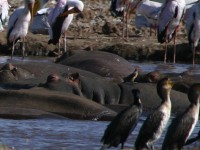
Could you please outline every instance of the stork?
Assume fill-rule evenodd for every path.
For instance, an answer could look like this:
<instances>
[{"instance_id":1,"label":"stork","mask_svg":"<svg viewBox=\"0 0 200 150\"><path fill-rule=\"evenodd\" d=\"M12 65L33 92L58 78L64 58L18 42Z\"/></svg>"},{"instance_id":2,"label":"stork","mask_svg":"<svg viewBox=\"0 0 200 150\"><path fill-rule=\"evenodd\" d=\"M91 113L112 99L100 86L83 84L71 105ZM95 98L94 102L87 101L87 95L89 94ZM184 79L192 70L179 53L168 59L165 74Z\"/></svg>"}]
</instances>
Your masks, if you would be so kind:
<instances>
[{"instance_id":1,"label":"stork","mask_svg":"<svg viewBox=\"0 0 200 150\"><path fill-rule=\"evenodd\" d=\"M158 2L147 0L142 0L142 2L138 4L137 8L136 9L136 13L141 15L145 17L150 25L150 36L151 34L151 28L156 29L158 24L158 17L161 11L162 5L163 4Z\"/></svg>"},{"instance_id":2,"label":"stork","mask_svg":"<svg viewBox=\"0 0 200 150\"><path fill-rule=\"evenodd\" d=\"M59 56L60 54L60 37L63 33L64 35L64 51L66 54L66 32L73 18L73 14L75 13L79 13L83 11L84 5L82 1L78 0L58 0L56 5L55 7L50 13L48 17L49 22L51 27L49 31L50 37L50 41L49 39L48 44L52 44L51 43L55 45L58 43L59 43Z\"/></svg>"},{"instance_id":3,"label":"stork","mask_svg":"<svg viewBox=\"0 0 200 150\"><path fill-rule=\"evenodd\" d=\"M187 33L188 37L189 44L192 51L192 63L194 66L195 62L195 51L198 45L198 44L200 37L200 1L197 1L199 2L192 5L192 6L187 8L186 10L186 14L184 18L185 18L186 26Z\"/></svg>"},{"instance_id":4,"label":"stork","mask_svg":"<svg viewBox=\"0 0 200 150\"><path fill-rule=\"evenodd\" d=\"M111 4L110 9L111 12L116 15L119 15L123 14L123 26L122 37L124 40L124 35L125 25L126 23L126 39L128 39L128 22L129 16L132 10L133 11L134 11L139 3L142 1L140 0L112 0Z\"/></svg>"},{"instance_id":5,"label":"stork","mask_svg":"<svg viewBox=\"0 0 200 150\"><path fill-rule=\"evenodd\" d=\"M20 7L15 10L12 14L9 19L7 30L7 43L8 45L12 44L12 49L11 58L12 58L14 53L15 47L16 42L21 39L22 39L22 54L24 59L25 45L25 38L28 32L29 25L33 16L33 9L35 0L24 0L24 7Z\"/></svg>"},{"instance_id":6,"label":"stork","mask_svg":"<svg viewBox=\"0 0 200 150\"><path fill-rule=\"evenodd\" d=\"M180 23L184 15L186 5L185 0L166 0L162 8L160 15L159 15L157 32L158 32L157 36L158 42L163 43L165 42L165 50L164 59L164 63L166 63L167 55L167 47L169 42L174 38L174 48L173 61L174 65L176 61L176 36L178 29Z\"/></svg>"},{"instance_id":7,"label":"stork","mask_svg":"<svg viewBox=\"0 0 200 150\"><path fill-rule=\"evenodd\" d=\"M10 5L8 4L7 0L0 0L0 31L4 31L4 26L6 25L8 18L8 13Z\"/></svg>"}]
</instances>

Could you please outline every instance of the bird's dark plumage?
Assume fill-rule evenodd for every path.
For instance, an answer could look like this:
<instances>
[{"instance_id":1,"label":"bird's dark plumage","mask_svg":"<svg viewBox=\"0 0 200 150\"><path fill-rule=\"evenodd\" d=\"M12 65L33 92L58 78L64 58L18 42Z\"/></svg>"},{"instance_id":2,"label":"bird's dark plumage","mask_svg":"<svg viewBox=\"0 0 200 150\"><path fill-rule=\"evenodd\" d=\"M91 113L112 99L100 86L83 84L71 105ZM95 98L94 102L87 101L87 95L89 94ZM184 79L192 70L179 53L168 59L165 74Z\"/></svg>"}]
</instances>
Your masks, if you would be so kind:
<instances>
[{"instance_id":1,"label":"bird's dark plumage","mask_svg":"<svg viewBox=\"0 0 200 150\"><path fill-rule=\"evenodd\" d=\"M116 10L117 0L112 0L111 3L110 8L111 14L115 17L119 17L123 16L124 11L118 11Z\"/></svg>"},{"instance_id":2,"label":"bird's dark plumage","mask_svg":"<svg viewBox=\"0 0 200 150\"><path fill-rule=\"evenodd\" d=\"M51 28L52 28L53 38L48 41L48 44L52 44L56 45L59 41L61 34L62 26L64 21L67 16L62 17L64 16L58 16L53 24ZM68 5L66 5L63 12L67 11L68 9Z\"/></svg>"},{"instance_id":3,"label":"bird's dark plumage","mask_svg":"<svg viewBox=\"0 0 200 150\"><path fill-rule=\"evenodd\" d=\"M171 124L169 125L164 141L162 146L162 150L178 150L182 149L193 130L198 120L199 112L199 107L200 89L200 84L193 84L190 88L188 92L188 98L191 103L189 107L184 112L173 119Z\"/></svg>"},{"instance_id":4,"label":"bird's dark plumage","mask_svg":"<svg viewBox=\"0 0 200 150\"><path fill-rule=\"evenodd\" d=\"M162 101L160 105L154 112L150 114L144 122L141 128L140 129L138 136L136 139L135 144L135 149L137 150L141 150L145 148L149 149L149 146L153 146L153 143L160 138L161 135L164 129L165 128L170 117L171 110L170 91L173 85L173 82L168 78L162 78L157 84L157 92Z\"/></svg>"},{"instance_id":5,"label":"bird's dark plumage","mask_svg":"<svg viewBox=\"0 0 200 150\"><path fill-rule=\"evenodd\" d=\"M104 146L108 148L114 146L112 147L117 147L121 142L121 148L123 148L124 144L129 136L136 126L139 118L142 112L142 105L140 101L139 94L140 94L139 90L133 90L134 98L134 103L129 106L125 109L120 112L111 122L107 127L101 140L101 141L103 144L102 149L104 149Z\"/></svg>"}]
</instances>

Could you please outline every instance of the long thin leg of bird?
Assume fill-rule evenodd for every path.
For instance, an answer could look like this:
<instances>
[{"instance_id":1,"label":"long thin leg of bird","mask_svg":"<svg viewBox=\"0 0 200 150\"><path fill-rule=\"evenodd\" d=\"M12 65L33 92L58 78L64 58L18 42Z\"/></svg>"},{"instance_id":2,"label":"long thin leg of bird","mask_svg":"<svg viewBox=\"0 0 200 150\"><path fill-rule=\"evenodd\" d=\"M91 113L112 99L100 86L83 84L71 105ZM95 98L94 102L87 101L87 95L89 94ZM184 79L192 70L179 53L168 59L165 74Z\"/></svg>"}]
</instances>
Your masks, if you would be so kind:
<instances>
[{"instance_id":1,"label":"long thin leg of bird","mask_svg":"<svg viewBox=\"0 0 200 150\"><path fill-rule=\"evenodd\" d=\"M126 40L128 40L128 20L129 16L127 15L129 15L128 11L129 13L129 9L127 9L126 20Z\"/></svg>"},{"instance_id":2,"label":"long thin leg of bird","mask_svg":"<svg viewBox=\"0 0 200 150\"><path fill-rule=\"evenodd\" d=\"M15 48L15 39L13 42L12 49L11 58L12 60L13 56Z\"/></svg>"},{"instance_id":3,"label":"long thin leg of bird","mask_svg":"<svg viewBox=\"0 0 200 150\"><path fill-rule=\"evenodd\" d=\"M121 143L121 150L123 150L124 146L124 143Z\"/></svg>"},{"instance_id":4,"label":"long thin leg of bird","mask_svg":"<svg viewBox=\"0 0 200 150\"><path fill-rule=\"evenodd\" d=\"M25 38L23 38L22 41L22 57L24 60L25 47Z\"/></svg>"},{"instance_id":5,"label":"long thin leg of bird","mask_svg":"<svg viewBox=\"0 0 200 150\"><path fill-rule=\"evenodd\" d=\"M122 37L124 40L124 36L125 24L125 17L126 19L125 15L126 17L126 12L124 10L123 19L123 24Z\"/></svg>"},{"instance_id":6,"label":"long thin leg of bird","mask_svg":"<svg viewBox=\"0 0 200 150\"><path fill-rule=\"evenodd\" d=\"M164 62L166 65L167 54L168 42L168 40L166 40L165 45L165 51L164 58Z\"/></svg>"},{"instance_id":7,"label":"long thin leg of bird","mask_svg":"<svg viewBox=\"0 0 200 150\"><path fill-rule=\"evenodd\" d=\"M64 52L66 53L67 52L66 47L66 32L64 32L64 37L63 41L64 45Z\"/></svg>"},{"instance_id":8,"label":"long thin leg of bird","mask_svg":"<svg viewBox=\"0 0 200 150\"><path fill-rule=\"evenodd\" d=\"M174 41L174 48L173 61L174 65L176 62L176 36L178 28L178 26L175 30Z\"/></svg>"},{"instance_id":9,"label":"long thin leg of bird","mask_svg":"<svg viewBox=\"0 0 200 150\"><path fill-rule=\"evenodd\" d=\"M59 38L58 49L58 56L60 56L60 48L61 42Z\"/></svg>"},{"instance_id":10,"label":"long thin leg of bird","mask_svg":"<svg viewBox=\"0 0 200 150\"><path fill-rule=\"evenodd\" d=\"M193 49L192 54L193 52L192 56L193 54L193 60L192 61L194 67L195 61L195 51L196 47L194 46L194 42L193 45Z\"/></svg>"}]
</instances>

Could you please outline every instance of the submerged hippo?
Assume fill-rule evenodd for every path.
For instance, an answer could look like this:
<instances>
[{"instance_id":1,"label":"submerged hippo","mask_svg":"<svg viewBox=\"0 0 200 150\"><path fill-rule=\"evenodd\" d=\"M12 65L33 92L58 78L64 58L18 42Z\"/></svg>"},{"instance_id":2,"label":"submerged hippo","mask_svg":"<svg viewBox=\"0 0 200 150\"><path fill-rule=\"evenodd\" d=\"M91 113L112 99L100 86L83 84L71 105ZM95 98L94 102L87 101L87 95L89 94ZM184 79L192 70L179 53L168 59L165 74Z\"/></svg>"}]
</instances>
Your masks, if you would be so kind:
<instances>
[{"instance_id":1,"label":"submerged hippo","mask_svg":"<svg viewBox=\"0 0 200 150\"><path fill-rule=\"evenodd\" d=\"M26 70L19 67L17 67L10 63L6 64L0 69L0 82L10 82L22 79L27 79L34 78L34 74Z\"/></svg>"}]
</instances>

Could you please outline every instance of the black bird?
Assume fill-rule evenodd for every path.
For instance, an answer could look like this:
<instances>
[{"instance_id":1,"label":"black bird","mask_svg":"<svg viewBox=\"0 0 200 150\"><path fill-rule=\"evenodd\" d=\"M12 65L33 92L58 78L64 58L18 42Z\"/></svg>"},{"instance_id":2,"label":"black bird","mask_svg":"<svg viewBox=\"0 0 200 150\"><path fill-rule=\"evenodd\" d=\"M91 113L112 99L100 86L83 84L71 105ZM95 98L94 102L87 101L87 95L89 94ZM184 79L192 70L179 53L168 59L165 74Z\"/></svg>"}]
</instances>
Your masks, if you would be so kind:
<instances>
[{"instance_id":1,"label":"black bird","mask_svg":"<svg viewBox=\"0 0 200 150\"><path fill-rule=\"evenodd\" d=\"M157 92L162 101L160 105L153 113L149 115L145 121L140 129L138 136L135 143L135 149L137 150L141 150L145 148L150 149L149 145L150 146L151 146L153 150L153 143L160 138L161 135L164 129L165 128L170 117L171 111L171 107L170 92L173 85L174 84L170 78L164 78L160 80L159 80L157 84Z\"/></svg>"},{"instance_id":2,"label":"black bird","mask_svg":"<svg viewBox=\"0 0 200 150\"><path fill-rule=\"evenodd\" d=\"M186 142L189 137L194 129L198 120L199 115L199 111L200 87L200 83L196 83L191 86L188 92L188 98L191 104L190 105L183 113L174 118L168 128L164 141L162 146L162 150L177 150L182 149Z\"/></svg>"},{"instance_id":3,"label":"black bird","mask_svg":"<svg viewBox=\"0 0 200 150\"><path fill-rule=\"evenodd\" d=\"M140 100L140 91L137 89L133 90L132 90L134 97L134 102L129 106L120 112L111 122L107 127L101 140L101 142L103 143L103 147L102 145L101 150L112 147L117 147L120 143L121 145L121 149L123 149L125 143L128 137L134 129L136 126L140 116L141 116L142 110L142 104Z\"/></svg>"}]
</instances>

